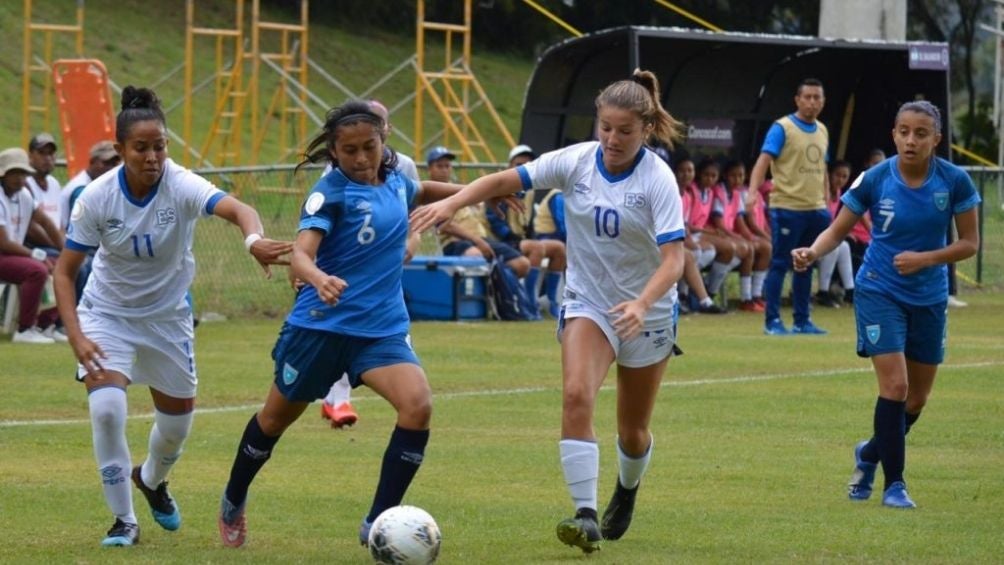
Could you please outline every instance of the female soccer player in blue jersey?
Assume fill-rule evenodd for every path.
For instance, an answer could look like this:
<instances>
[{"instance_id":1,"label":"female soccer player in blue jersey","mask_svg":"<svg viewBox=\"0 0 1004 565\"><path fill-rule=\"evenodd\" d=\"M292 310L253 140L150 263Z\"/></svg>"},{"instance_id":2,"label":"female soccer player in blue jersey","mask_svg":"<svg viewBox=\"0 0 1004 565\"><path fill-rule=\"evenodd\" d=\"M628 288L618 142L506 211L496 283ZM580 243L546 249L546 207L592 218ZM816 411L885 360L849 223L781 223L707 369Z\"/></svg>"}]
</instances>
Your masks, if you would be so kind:
<instances>
[{"instance_id":1,"label":"female soccer player in blue jersey","mask_svg":"<svg viewBox=\"0 0 1004 565\"><path fill-rule=\"evenodd\" d=\"M95 453L107 503L116 520L102 543L107 546L129 546L139 541L139 530L131 499L130 480L143 493L159 526L175 531L182 521L178 508L167 490L166 476L181 453L192 424L197 382L193 348L193 318L186 296L194 276L195 262L191 251L196 220L214 214L242 228L247 249L269 274L269 265L285 263L280 257L290 252L292 244L262 238L263 229L256 210L217 189L211 183L168 159L166 122L157 97L151 90L129 86L122 93L122 108L117 117L115 148L124 163L91 182L72 207L65 247L56 266L54 281L58 307L79 366L77 376L86 385ZM127 415L126 388L132 384L148 384L155 408L148 455L143 465L132 467L125 429ZM82 263L96 249L93 267L78 307L74 281Z\"/></svg>"},{"instance_id":2,"label":"female soccer player in blue jersey","mask_svg":"<svg viewBox=\"0 0 1004 565\"><path fill-rule=\"evenodd\" d=\"M419 231L450 218L458 209L483 200L535 187L560 189L564 192L567 229L566 289L557 331L562 345L563 409L559 450L566 483L576 510L575 516L557 524L558 539L588 553L599 549L601 538L619 539L629 526L640 481L650 461L653 443L649 425L661 379L675 346L676 284L684 267L683 244L685 233L680 195L674 175L665 162L644 145L653 136L670 147L682 126L661 106L657 78L649 71L635 71L632 79L615 82L602 91L596 100L597 141L581 143L547 153L527 164L478 179L455 196L413 213L413 228ZM594 403L609 368L616 360L619 476L615 492L602 518L602 528L597 522L597 486L599 470L599 450L593 426Z\"/></svg>"},{"instance_id":3,"label":"female soccer player in blue jersey","mask_svg":"<svg viewBox=\"0 0 1004 565\"><path fill-rule=\"evenodd\" d=\"M968 173L933 154L942 137L940 110L928 101L916 101L900 106L892 133L898 154L863 172L842 197L843 207L834 222L810 247L792 250L794 268L805 271L816 259L835 249L862 215L869 211L873 220L872 240L856 278L855 303L858 355L871 358L877 376L879 392L874 414L874 436L855 447L855 468L849 487L850 500L865 500L870 497L877 463L881 462L885 483L882 504L896 508L915 508L904 482L905 436L919 417L932 389L938 365L943 361L946 335L947 265L971 257L977 252L979 241L977 210L980 200ZM958 240L946 246L946 233L953 218L959 233Z\"/></svg>"},{"instance_id":4,"label":"female soccer player in blue jersey","mask_svg":"<svg viewBox=\"0 0 1004 565\"><path fill-rule=\"evenodd\" d=\"M366 545L371 524L382 511L400 503L422 461L429 434L432 396L426 376L408 342L409 317L403 300L402 278L408 227L408 210L414 205L438 200L456 192L460 186L430 181L417 184L396 169L396 152L384 150L386 132L384 120L366 102L352 101L329 112L322 132L308 145L306 162L330 161L335 167L316 184L304 203L291 263L294 277L304 282L273 350L274 380L262 409L247 422L222 500L218 525L224 546L241 547L246 539L245 504L250 483L269 457L281 435L315 399L323 398L336 380L347 374L353 386L365 384L390 402L399 415L386 450L373 502L359 529L359 540Z\"/></svg>"}]
</instances>

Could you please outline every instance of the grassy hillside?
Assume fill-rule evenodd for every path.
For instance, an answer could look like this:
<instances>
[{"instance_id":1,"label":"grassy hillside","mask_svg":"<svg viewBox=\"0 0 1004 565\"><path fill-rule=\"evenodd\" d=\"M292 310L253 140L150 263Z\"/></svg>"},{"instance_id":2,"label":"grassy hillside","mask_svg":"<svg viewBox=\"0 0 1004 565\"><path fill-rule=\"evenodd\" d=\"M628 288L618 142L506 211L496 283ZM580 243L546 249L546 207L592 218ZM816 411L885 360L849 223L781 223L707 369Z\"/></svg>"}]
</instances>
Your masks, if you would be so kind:
<instances>
[{"instance_id":1,"label":"grassy hillside","mask_svg":"<svg viewBox=\"0 0 1004 565\"><path fill-rule=\"evenodd\" d=\"M87 0L85 18L85 55L103 61L117 84L153 85L184 61L185 15L183 0L150 3L133 0ZM414 29L406 28L397 33L353 30L348 24L333 28L312 24L309 36L309 57L356 94L363 91L415 53ZM8 101L8 110L0 114L0 146L21 145L21 78L23 10L22 2L4 2L0 4L0 28L5 29L5 39L0 44L0 97ZM513 136L518 137L523 92L534 62L475 51L473 68ZM233 2L197 2L196 22L200 27L233 27ZM414 91L414 73L407 69L371 94L392 107ZM42 0L36 2L34 22L74 23L74 1ZM200 146L212 120L212 88L203 90L197 97L193 145ZM202 39L195 44L198 62L195 83L211 75L215 53L212 40ZM167 108L180 101L184 91L181 70L156 87ZM474 117L497 157L503 155L508 148L482 109ZM313 72L309 87L330 106L342 102L347 96ZM391 116L394 126L411 138L413 128L413 104L409 102ZM279 129L269 128L259 162L268 163L277 161ZM274 73L268 69L263 74L262 103L265 107L275 91ZM54 42L55 57L73 57L73 46L68 36ZM168 113L169 126L180 134L183 125L181 104ZM426 139L442 128L431 112L427 114ZM288 14L266 11L263 19L293 23ZM441 48L430 50L429 61L443 62L445 58ZM410 153L412 149L399 138L391 140L395 146ZM55 132L58 128L55 111L47 128ZM324 108L313 104L311 109L323 117ZM33 121L33 131L43 128L42 121ZM42 45L40 37L34 47L40 54ZM262 41L274 44L277 36ZM311 123L308 132L316 131Z\"/></svg>"}]
</instances>

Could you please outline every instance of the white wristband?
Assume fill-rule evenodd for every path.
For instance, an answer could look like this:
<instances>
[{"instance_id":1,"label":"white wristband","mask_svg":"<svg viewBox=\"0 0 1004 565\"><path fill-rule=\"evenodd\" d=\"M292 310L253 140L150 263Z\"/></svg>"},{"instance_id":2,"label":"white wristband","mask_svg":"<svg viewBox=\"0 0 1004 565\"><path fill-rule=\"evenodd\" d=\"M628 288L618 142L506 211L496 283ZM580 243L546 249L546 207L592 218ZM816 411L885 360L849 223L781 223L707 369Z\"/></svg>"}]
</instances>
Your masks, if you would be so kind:
<instances>
[{"instance_id":1,"label":"white wristband","mask_svg":"<svg viewBox=\"0 0 1004 565\"><path fill-rule=\"evenodd\" d=\"M256 233L252 233L246 237L244 241L244 245L247 251L250 252L252 245L259 240L263 239L263 235Z\"/></svg>"},{"instance_id":2,"label":"white wristband","mask_svg":"<svg viewBox=\"0 0 1004 565\"><path fill-rule=\"evenodd\" d=\"M32 258L38 261L43 262L47 259L47 254L44 250L37 248L31 249L31 258Z\"/></svg>"}]
</instances>

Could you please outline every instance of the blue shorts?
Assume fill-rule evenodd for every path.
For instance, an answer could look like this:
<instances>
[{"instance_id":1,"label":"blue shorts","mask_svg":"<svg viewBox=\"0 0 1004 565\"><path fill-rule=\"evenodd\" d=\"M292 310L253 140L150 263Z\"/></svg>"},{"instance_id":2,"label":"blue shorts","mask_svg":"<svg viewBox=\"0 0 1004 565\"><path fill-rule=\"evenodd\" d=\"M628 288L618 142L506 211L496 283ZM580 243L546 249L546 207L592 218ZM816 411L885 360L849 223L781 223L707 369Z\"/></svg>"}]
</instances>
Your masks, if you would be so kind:
<instances>
[{"instance_id":1,"label":"blue shorts","mask_svg":"<svg viewBox=\"0 0 1004 565\"><path fill-rule=\"evenodd\" d=\"M362 384L361 377L367 370L401 363L421 364L407 341L407 334L403 333L381 338L358 337L293 326L287 323L283 325L272 354L274 360L275 384L282 395L289 401L312 401L326 396L332 384L346 373L352 386L356 387Z\"/></svg>"},{"instance_id":2,"label":"blue shorts","mask_svg":"<svg viewBox=\"0 0 1004 565\"><path fill-rule=\"evenodd\" d=\"M947 332L947 299L935 305L920 306L903 303L884 293L859 287L855 292L854 301L857 330L857 351L859 356L864 357L890 353L904 353L906 358L916 362L935 365L943 362Z\"/></svg>"},{"instance_id":3,"label":"blue shorts","mask_svg":"<svg viewBox=\"0 0 1004 565\"><path fill-rule=\"evenodd\" d=\"M502 242L490 239L486 239L496 257L498 257L504 264L523 255L517 250L508 244ZM443 249L443 254L450 256L461 256L470 248L475 246L472 242L465 240L458 240L447 244Z\"/></svg>"}]
</instances>

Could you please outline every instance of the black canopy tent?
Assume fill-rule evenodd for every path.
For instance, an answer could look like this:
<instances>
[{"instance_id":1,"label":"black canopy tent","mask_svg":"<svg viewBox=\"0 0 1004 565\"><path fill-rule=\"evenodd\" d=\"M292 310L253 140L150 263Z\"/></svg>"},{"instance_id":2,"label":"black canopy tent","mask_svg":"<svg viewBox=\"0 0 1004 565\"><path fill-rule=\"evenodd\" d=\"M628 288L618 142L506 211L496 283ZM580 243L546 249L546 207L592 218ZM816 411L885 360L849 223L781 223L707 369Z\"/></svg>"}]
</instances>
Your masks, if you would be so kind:
<instances>
[{"instance_id":1,"label":"black canopy tent","mask_svg":"<svg viewBox=\"0 0 1004 565\"><path fill-rule=\"evenodd\" d=\"M593 138L596 94L610 82L628 77L635 67L654 71L663 86L663 105L689 126L689 138L683 143L688 152L754 161L770 122L794 110L793 98L798 82L807 77L819 78L824 84L826 103L821 119L830 130L831 158L844 158L858 166L873 147L893 152L890 134L895 111L903 102L924 98L942 108L945 128L950 128L948 46L936 43L834 40L805 37L736 33L714 33L676 28L622 27L596 32L552 46L540 57L525 94L521 140L540 152ZM949 134L938 150L947 157Z\"/></svg>"}]
</instances>

